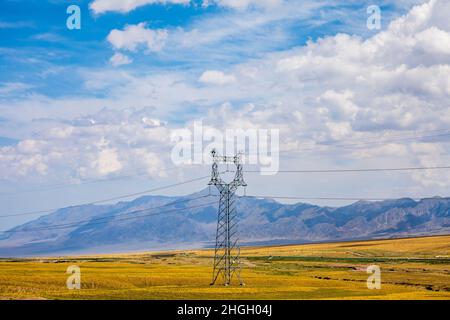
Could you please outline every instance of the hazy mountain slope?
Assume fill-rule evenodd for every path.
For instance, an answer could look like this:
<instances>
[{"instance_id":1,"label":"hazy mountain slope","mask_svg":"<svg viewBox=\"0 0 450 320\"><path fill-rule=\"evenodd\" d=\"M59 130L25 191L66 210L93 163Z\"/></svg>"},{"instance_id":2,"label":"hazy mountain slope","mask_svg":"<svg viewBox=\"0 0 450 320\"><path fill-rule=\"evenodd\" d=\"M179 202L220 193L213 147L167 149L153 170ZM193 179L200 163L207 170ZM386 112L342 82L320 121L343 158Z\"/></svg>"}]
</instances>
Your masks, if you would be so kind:
<instances>
[{"instance_id":1,"label":"hazy mountain slope","mask_svg":"<svg viewBox=\"0 0 450 320\"><path fill-rule=\"evenodd\" d=\"M114 205L97 206L93 205L66 208L12 229L10 233L3 234L0 243L0 256L10 256L65 253L160 249L212 245L215 235L218 197L195 198L207 194L205 190L199 193L184 197L145 196L129 202L121 202ZM247 197L238 199L236 203L240 222L240 237L242 242L255 243L305 242L398 237L414 235L426 235L450 233L450 198L435 198L418 201L405 199L377 202L359 202L339 208L322 207L306 204L285 205L272 200ZM167 205L176 201L176 205Z\"/></svg>"}]
</instances>

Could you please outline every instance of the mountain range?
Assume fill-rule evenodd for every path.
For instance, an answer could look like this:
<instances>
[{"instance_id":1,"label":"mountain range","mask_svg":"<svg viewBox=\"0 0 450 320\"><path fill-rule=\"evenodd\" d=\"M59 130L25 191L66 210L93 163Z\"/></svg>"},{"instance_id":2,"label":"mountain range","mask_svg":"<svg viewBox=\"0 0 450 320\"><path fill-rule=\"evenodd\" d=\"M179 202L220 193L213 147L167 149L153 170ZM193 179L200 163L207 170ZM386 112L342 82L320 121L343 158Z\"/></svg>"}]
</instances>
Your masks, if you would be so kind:
<instances>
[{"instance_id":1,"label":"mountain range","mask_svg":"<svg viewBox=\"0 0 450 320\"><path fill-rule=\"evenodd\" d=\"M6 257L99 253L153 250L182 249L208 247L214 246L217 217L218 198L216 194L209 195L208 190L204 190L198 193L180 197L156 196L144 196L132 201L105 205L83 205L64 208L19 226L0 234L0 257ZM450 234L450 198L429 198L418 201L408 198L375 202L361 201L341 207L325 207L303 203L285 204L269 199L250 197L237 197L236 208L238 213L240 241L244 245L263 245L391 238L445 234Z\"/></svg>"}]
</instances>

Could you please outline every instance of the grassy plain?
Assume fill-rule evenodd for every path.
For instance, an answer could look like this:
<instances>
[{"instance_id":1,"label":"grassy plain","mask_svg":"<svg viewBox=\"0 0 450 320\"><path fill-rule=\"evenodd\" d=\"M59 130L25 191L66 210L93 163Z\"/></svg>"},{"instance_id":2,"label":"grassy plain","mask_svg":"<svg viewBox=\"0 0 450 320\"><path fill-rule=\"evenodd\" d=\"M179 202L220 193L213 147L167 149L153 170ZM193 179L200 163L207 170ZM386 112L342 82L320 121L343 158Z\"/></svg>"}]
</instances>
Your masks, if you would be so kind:
<instances>
[{"instance_id":1,"label":"grassy plain","mask_svg":"<svg viewBox=\"0 0 450 320\"><path fill-rule=\"evenodd\" d=\"M235 285L228 287L218 285L210 288L212 255L212 250L198 250L70 257L23 259L0 259L0 299L450 299L450 236L405 239L267 247L248 247L242 249L244 287ZM366 284L367 276L366 267L374 264L381 266L382 286L381 290L368 290ZM71 264L81 267L81 290L67 290L66 285L66 270Z\"/></svg>"}]
</instances>

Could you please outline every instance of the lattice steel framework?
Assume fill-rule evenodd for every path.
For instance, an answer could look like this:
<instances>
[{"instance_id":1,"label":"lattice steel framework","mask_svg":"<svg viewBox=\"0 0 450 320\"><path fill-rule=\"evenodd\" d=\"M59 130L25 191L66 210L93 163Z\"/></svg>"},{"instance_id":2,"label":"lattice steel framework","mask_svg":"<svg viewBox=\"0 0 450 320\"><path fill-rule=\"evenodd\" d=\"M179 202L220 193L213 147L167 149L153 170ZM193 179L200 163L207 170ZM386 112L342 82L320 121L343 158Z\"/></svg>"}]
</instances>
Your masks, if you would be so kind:
<instances>
[{"instance_id":1,"label":"lattice steel framework","mask_svg":"<svg viewBox=\"0 0 450 320\"><path fill-rule=\"evenodd\" d=\"M230 157L217 155L215 150L211 150L211 155L213 160L211 180L209 184L217 187L220 193L218 215L215 250L213 274L211 285L215 284L221 275L225 286L230 285L234 276L236 276L240 285L244 285L240 275L241 271L240 252L239 240L237 231L237 213L235 207L235 193L240 186L247 186L243 178L243 167L241 161L241 154ZM223 163L227 164L234 163L236 166L236 172L233 181L226 183L221 179L218 168L219 163Z\"/></svg>"}]
</instances>

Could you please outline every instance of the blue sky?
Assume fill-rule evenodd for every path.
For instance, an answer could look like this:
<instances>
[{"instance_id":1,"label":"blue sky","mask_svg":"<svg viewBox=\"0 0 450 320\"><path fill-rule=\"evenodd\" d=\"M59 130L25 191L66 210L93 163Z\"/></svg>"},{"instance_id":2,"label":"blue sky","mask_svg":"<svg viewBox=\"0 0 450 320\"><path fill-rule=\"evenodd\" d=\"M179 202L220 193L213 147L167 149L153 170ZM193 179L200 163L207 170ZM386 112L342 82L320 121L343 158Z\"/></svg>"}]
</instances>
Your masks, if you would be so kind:
<instances>
[{"instance_id":1,"label":"blue sky","mask_svg":"<svg viewBox=\"0 0 450 320\"><path fill-rule=\"evenodd\" d=\"M49 96L57 96L75 94L94 94L90 92L83 92L82 81L75 70L82 68L105 68L112 53L111 45L105 40L112 29L121 29L125 26L146 22L151 29L189 29L204 24L207 28L212 22L235 18L236 14L232 9L213 5L205 8L197 1L190 5L173 5L154 4L143 6L127 13L115 12L96 14L89 8L90 1L13 1L7 0L0 3L1 18L0 43L3 53L0 57L2 68L0 82L18 82L33 86L33 92L41 93ZM354 32L366 37L372 33L364 27L367 16L365 11L370 1L354 1L318 6L298 18L275 19L256 28L237 33L203 46L186 48L181 52L177 46L165 52L160 52L149 55L132 54L136 63L128 68L137 72L159 69L179 69L199 72L208 65L218 68L227 66L262 56L268 52L284 50L305 44L308 39L312 40L341 32ZM67 18L66 9L71 4L79 5L82 13L82 30L68 30L65 23ZM405 8L396 6L391 3L379 3L384 13L384 27L393 17L405 13ZM297 1L296 6L302 8L302 1Z\"/></svg>"},{"instance_id":2,"label":"blue sky","mask_svg":"<svg viewBox=\"0 0 450 320\"><path fill-rule=\"evenodd\" d=\"M194 121L202 120L206 124L222 130L232 127L280 128L282 149L281 164L282 168L330 168L421 165L437 165L449 159L444 139L391 144L389 137L416 137L418 132L447 129L450 118L445 105L450 91L446 83L448 60L448 25L438 12L445 12L445 0L362 1L239 0L191 1L128 1L135 5L123 10L120 0L61 1L5 0L0 2L0 179L1 215L59 207L147 189L172 181L207 173L208 166L179 169L176 174L170 173L170 130L190 127ZM351 176L343 182L342 177L314 177L314 181L280 175L268 178L271 185L279 185L271 191L290 195L391 197L447 194L448 186L441 176L426 171L423 175ZM379 5L382 16L382 29L370 31L366 25L368 5ZM74 4L81 8L81 30L67 30L67 7ZM377 148L370 146L347 152L338 147L323 147L368 140L387 140ZM23 217L0 221L0 230L25 221L31 217ZM262 177L251 177L255 192L264 191ZM190 187L173 191L180 194L192 191ZM124 175L133 177L117 181L108 181ZM85 184L98 179L106 179L105 183ZM55 190L50 187L62 184L66 187ZM309 146L321 146L314 153Z\"/></svg>"}]
</instances>

